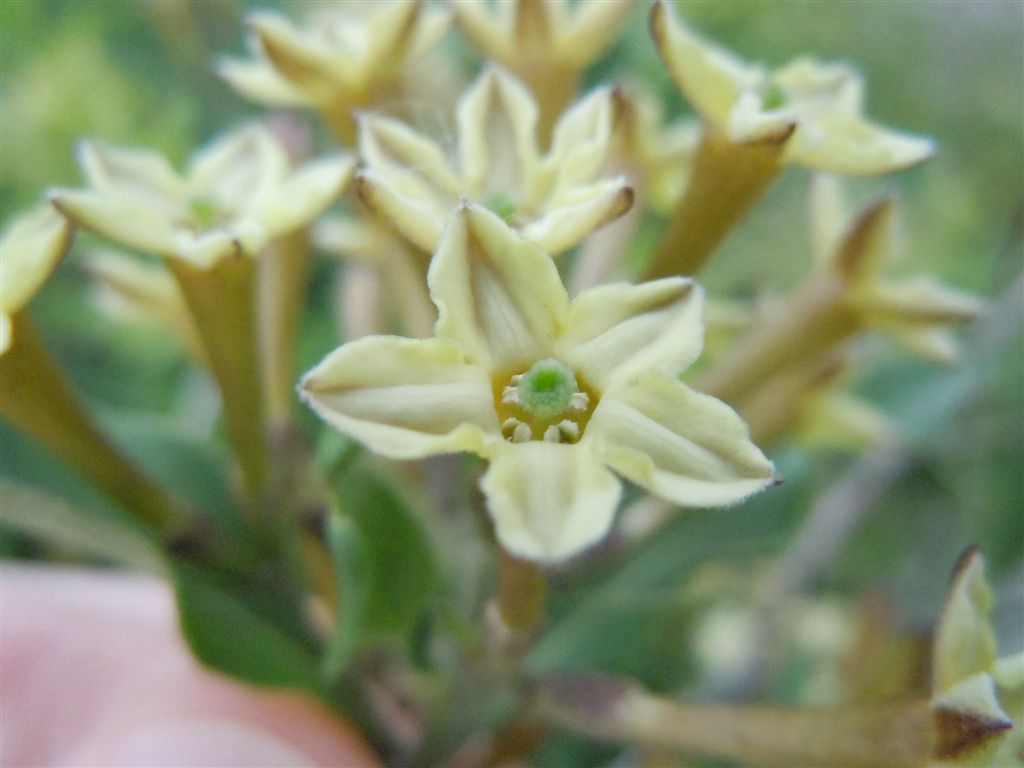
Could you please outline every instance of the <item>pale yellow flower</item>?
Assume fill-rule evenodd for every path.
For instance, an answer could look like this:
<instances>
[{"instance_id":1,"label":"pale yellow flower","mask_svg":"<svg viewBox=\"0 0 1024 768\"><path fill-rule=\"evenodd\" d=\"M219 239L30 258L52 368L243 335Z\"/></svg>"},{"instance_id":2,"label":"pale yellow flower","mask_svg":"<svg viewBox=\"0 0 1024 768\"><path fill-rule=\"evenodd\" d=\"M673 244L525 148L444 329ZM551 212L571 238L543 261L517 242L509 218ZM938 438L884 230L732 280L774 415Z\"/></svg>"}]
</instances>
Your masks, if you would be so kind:
<instances>
[{"instance_id":1,"label":"pale yellow flower","mask_svg":"<svg viewBox=\"0 0 1024 768\"><path fill-rule=\"evenodd\" d=\"M450 17L446 11L415 0L395 0L388 2L312 3L303 22L299 26L280 14L264 11L249 15L247 22L253 34L249 42L254 56L252 60L224 59L218 65L218 73L244 96L265 105L284 107L309 107L321 110L345 138L350 138L353 110L387 101L399 95L399 83L408 64L433 48L448 29Z\"/></svg>"},{"instance_id":2,"label":"pale yellow flower","mask_svg":"<svg viewBox=\"0 0 1024 768\"><path fill-rule=\"evenodd\" d=\"M714 506L734 503L765 487L772 479L773 467L750 441L741 419L723 403L687 388L677 377L701 353L703 295L690 279L672 278L634 286L617 282L583 293L571 303L550 255L483 207L464 203L451 218L429 272L429 288L439 313L435 338L420 341L379 335L341 346L302 380L302 396L330 425L386 456L405 459L469 450L491 460L481 484L502 545L516 556L544 562L568 558L601 539L611 526L622 488L612 470L658 495L684 506Z\"/></svg>"},{"instance_id":3,"label":"pale yellow flower","mask_svg":"<svg viewBox=\"0 0 1024 768\"><path fill-rule=\"evenodd\" d=\"M45 204L13 221L5 231L0 242L0 355L8 350L12 342L12 316L21 310L39 290L52 272L68 247L71 236L71 228L66 219L57 213L50 204Z\"/></svg>"},{"instance_id":4,"label":"pale yellow flower","mask_svg":"<svg viewBox=\"0 0 1024 768\"><path fill-rule=\"evenodd\" d=\"M554 255L565 251L602 225L627 211L632 203L632 191L624 177L605 173L614 126L614 103L610 89L598 89L569 109L556 125L550 151L542 154L536 137L537 107L530 93L518 80L499 69L485 69L457 106L458 140L455 157L449 157L441 145L396 119L367 115L360 122L360 152L365 163L356 181L361 197L403 236L426 253L434 253L451 210L461 198L480 203L508 219L526 237Z\"/></svg>"},{"instance_id":5,"label":"pale yellow flower","mask_svg":"<svg viewBox=\"0 0 1024 768\"><path fill-rule=\"evenodd\" d=\"M813 180L811 201L813 242L819 267L836 274L849 285L845 301L861 318L865 325L884 332L903 347L926 359L943 363L952 362L956 356L956 347L949 330L976 317L981 308L981 302L976 298L945 286L933 278L924 275L896 280L883 280L880 275L889 264L898 259L901 245L896 225L894 201L886 200L871 207L850 224L844 215L840 181L835 177L819 174Z\"/></svg>"},{"instance_id":6,"label":"pale yellow flower","mask_svg":"<svg viewBox=\"0 0 1024 768\"><path fill-rule=\"evenodd\" d=\"M643 183L643 193L646 197L646 203L656 212L667 215L679 201L689 181L700 140L700 121L688 119L666 124L661 103L654 94L640 87L631 86L615 92L621 106L620 132L627 163L635 164Z\"/></svg>"},{"instance_id":7,"label":"pale yellow flower","mask_svg":"<svg viewBox=\"0 0 1024 768\"><path fill-rule=\"evenodd\" d=\"M1000 658L990 617L994 597L985 575L984 560L976 548L972 548L960 559L934 639L932 670L932 704L945 737L940 745L938 765L1004 766L1024 765L1021 752L1024 739L1024 652Z\"/></svg>"},{"instance_id":8,"label":"pale yellow flower","mask_svg":"<svg viewBox=\"0 0 1024 768\"><path fill-rule=\"evenodd\" d=\"M511 0L489 3L472 0L450 0L450 5L463 32L485 56L499 62L524 80L541 101L542 112L554 118L573 96L581 75L611 43L621 30L623 20L634 6L631 0L607 0L571 3L567 0Z\"/></svg>"},{"instance_id":9,"label":"pale yellow flower","mask_svg":"<svg viewBox=\"0 0 1024 768\"><path fill-rule=\"evenodd\" d=\"M354 165L351 157L340 155L313 161L293 170L283 146L265 127L249 126L220 138L193 156L185 176L179 175L162 155L153 151L112 147L96 142L83 142L78 157L91 188L84 190L56 190L50 195L55 205L71 220L129 248L151 254L184 260L194 267L207 269L230 255L256 256L272 239L305 226L339 197L351 177Z\"/></svg>"},{"instance_id":10,"label":"pale yellow flower","mask_svg":"<svg viewBox=\"0 0 1024 768\"><path fill-rule=\"evenodd\" d=\"M651 26L654 40L675 82L709 127L737 143L786 140L781 161L836 173L873 175L891 172L917 164L935 154L935 145L931 140L894 131L869 121L863 114L863 83L858 71L843 63L825 63L802 57L771 73L759 65L745 63L730 52L700 38L672 12L670 4L661 0L652 9Z\"/></svg>"}]
</instances>

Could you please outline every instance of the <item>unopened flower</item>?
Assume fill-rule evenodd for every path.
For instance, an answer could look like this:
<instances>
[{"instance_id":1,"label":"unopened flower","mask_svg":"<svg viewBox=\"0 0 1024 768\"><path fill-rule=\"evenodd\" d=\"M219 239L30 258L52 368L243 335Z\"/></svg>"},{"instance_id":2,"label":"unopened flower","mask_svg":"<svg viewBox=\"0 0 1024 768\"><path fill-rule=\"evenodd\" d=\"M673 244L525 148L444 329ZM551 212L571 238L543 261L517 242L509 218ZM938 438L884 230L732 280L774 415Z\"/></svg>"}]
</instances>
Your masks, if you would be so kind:
<instances>
[{"instance_id":1,"label":"unopened flower","mask_svg":"<svg viewBox=\"0 0 1024 768\"><path fill-rule=\"evenodd\" d=\"M7 351L13 340L13 316L23 308L38 291L54 269L70 243L71 228L66 219L57 213L50 204L46 204L15 220L5 231L0 242L0 328L0 355Z\"/></svg>"},{"instance_id":2,"label":"unopened flower","mask_svg":"<svg viewBox=\"0 0 1024 768\"><path fill-rule=\"evenodd\" d=\"M247 20L253 35L249 43L255 57L251 60L223 59L217 72L245 97L270 106L314 108L320 110L345 141L354 138L353 110L379 104L400 96L400 82L409 59L415 59L433 48L448 29L449 13L416 0L399 0L391 2L347 2L312 4L305 20L299 26L277 13L265 11L250 15Z\"/></svg>"},{"instance_id":3,"label":"unopened flower","mask_svg":"<svg viewBox=\"0 0 1024 768\"><path fill-rule=\"evenodd\" d=\"M541 101L542 112L549 114L551 123L574 95L581 75L600 55L620 32L622 22L633 6L630 0L605 0L572 4L567 0L509 0L505 2L487 3L476 0L452 0L450 4L462 31L484 55L499 62L522 78Z\"/></svg>"},{"instance_id":4,"label":"unopened flower","mask_svg":"<svg viewBox=\"0 0 1024 768\"><path fill-rule=\"evenodd\" d=\"M975 547L963 555L957 567L934 639L932 669L932 707L935 711L940 733L938 756L941 765L971 765L1004 766L1024 764L1021 752L1024 741L1024 653L998 658L996 639L990 618L993 596L985 575L984 560Z\"/></svg>"},{"instance_id":5,"label":"unopened flower","mask_svg":"<svg viewBox=\"0 0 1024 768\"><path fill-rule=\"evenodd\" d=\"M438 143L399 121L377 116L364 116L360 128L360 149L365 165L358 177L359 192L369 205L388 220L400 234L427 254L435 252L450 211L463 198L484 205L513 224L523 235L554 255L569 249L594 230L630 209L633 194L625 178L605 173L614 126L614 103L609 89L596 90L567 111L556 125L550 151L542 154L536 137L537 107L530 93L518 80L499 69L485 69L457 106L458 140L456 157L450 157Z\"/></svg>"},{"instance_id":6,"label":"unopened flower","mask_svg":"<svg viewBox=\"0 0 1024 768\"><path fill-rule=\"evenodd\" d=\"M654 40L674 80L710 128L736 143L785 141L781 161L837 173L873 175L900 170L932 157L936 147L931 140L894 131L869 121L863 114L863 82L858 72L847 64L822 62L802 57L771 73L759 65L745 63L730 52L700 38L679 19L665 0L659 0L652 10L651 25Z\"/></svg>"},{"instance_id":7,"label":"unopened flower","mask_svg":"<svg viewBox=\"0 0 1024 768\"><path fill-rule=\"evenodd\" d=\"M701 353L703 296L690 280L673 278L635 286L617 282L586 292L570 303L551 257L483 207L466 204L455 211L430 268L429 287L439 313L435 338L420 341L376 335L340 347L306 376L301 385L304 398L330 425L389 457L410 459L446 452L471 451L491 460L481 484L502 545L513 554L532 560L555 561L567 558L602 538L611 525L622 487L611 469L656 494L684 506L713 506L733 503L765 487L772 479L773 467L749 440L746 427L729 407L682 384L677 377Z\"/></svg>"},{"instance_id":8,"label":"unopened flower","mask_svg":"<svg viewBox=\"0 0 1024 768\"><path fill-rule=\"evenodd\" d=\"M95 141L80 144L79 159L90 186L88 190L54 190L52 202L74 222L134 250L182 260L199 269L207 269L229 255L255 256L274 238L303 227L336 200L352 176L353 160L344 154L315 161L293 170L282 144L263 126L249 126L225 136L193 156L185 176L179 175L162 155L153 151L113 147Z\"/></svg>"},{"instance_id":9,"label":"unopened flower","mask_svg":"<svg viewBox=\"0 0 1024 768\"><path fill-rule=\"evenodd\" d=\"M838 178L818 174L812 186L812 223L817 261L848 284L846 303L857 313L864 325L884 332L902 346L926 359L946 363L956 358L956 347L949 330L976 317L982 303L976 298L945 286L931 277L917 276L896 280L882 280L879 274L899 256L900 245L895 219L895 203L888 199L869 208L852 224L846 224Z\"/></svg>"}]
</instances>

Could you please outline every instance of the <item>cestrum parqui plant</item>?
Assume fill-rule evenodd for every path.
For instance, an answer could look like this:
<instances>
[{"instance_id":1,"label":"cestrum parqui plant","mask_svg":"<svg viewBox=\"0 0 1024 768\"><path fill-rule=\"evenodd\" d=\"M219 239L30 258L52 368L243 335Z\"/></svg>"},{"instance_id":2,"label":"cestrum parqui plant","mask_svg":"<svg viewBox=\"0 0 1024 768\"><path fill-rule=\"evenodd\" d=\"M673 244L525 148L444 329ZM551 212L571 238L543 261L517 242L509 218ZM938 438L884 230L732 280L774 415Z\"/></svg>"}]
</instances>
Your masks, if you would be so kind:
<instances>
[{"instance_id":1,"label":"cestrum parqui plant","mask_svg":"<svg viewBox=\"0 0 1024 768\"><path fill-rule=\"evenodd\" d=\"M730 52L696 35L674 12L669 3L659 0L652 9L650 32L672 78L703 120L704 135L695 163L694 180L676 208L649 274L695 273L734 224L761 195L785 165L798 165L821 171L852 175L879 175L904 169L926 160L935 153L934 141L882 127L863 116L864 87L860 74L850 65L800 57L772 73L761 65L745 63Z\"/></svg>"},{"instance_id":2,"label":"cestrum parqui plant","mask_svg":"<svg viewBox=\"0 0 1024 768\"><path fill-rule=\"evenodd\" d=\"M257 332L256 289L257 261L275 241L305 228L340 196L351 178L355 162L346 153L311 161L295 169L280 141L263 125L251 125L227 134L195 154L184 175L177 173L163 156L154 151L113 147L96 142L83 142L78 156L90 186L84 190L56 189L50 199L72 221L128 248L162 257L178 283L196 325L210 369L221 391L228 433L239 459L248 496L256 497L267 480L269 466L266 451Z\"/></svg>"},{"instance_id":3,"label":"cestrum parqui plant","mask_svg":"<svg viewBox=\"0 0 1024 768\"><path fill-rule=\"evenodd\" d=\"M439 312L435 338L420 341L379 335L341 346L305 377L300 387L304 398L330 425L388 457L406 459L469 450L491 461L481 483L500 544L519 559L544 562L562 561L600 540L610 528L622 487L612 470L660 496L684 506L714 506L734 503L765 487L773 479L773 466L750 441L745 425L729 407L684 385L677 377L702 351L702 291L688 279L672 278L640 285L611 284L583 293L571 303L550 256L483 207L464 203L453 215L429 270L429 290Z\"/></svg>"},{"instance_id":4,"label":"cestrum parqui plant","mask_svg":"<svg viewBox=\"0 0 1024 768\"><path fill-rule=\"evenodd\" d=\"M403 84L413 70L412 64L434 48L449 27L450 15L444 10L416 0L400 0L389 2L311 3L305 19L298 25L278 13L261 11L246 18L251 31L250 46L255 57L249 60L226 58L220 61L217 72L243 96L272 107L309 107L320 112L342 142L352 145L356 137L354 111L408 95Z\"/></svg>"},{"instance_id":5,"label":"cestrum parqui plant","mask_svg":"<svg viewBox=\"0 0 1024 768\"><path fill-rule=\"evenodd\" d=\"M610 89L598 89L567 110L557 123L549 151L540 151L537 135L537 105L527 88L510 74L493 67L485 70L460 100L456 109L458 138L456 158L450 158L437 142L399 121L369 114L360 120L360 150L364 163L356 182L362 198L426 255L435 252L451 209L463 198L482 204L502 215L526 237L554 255L564 252L602 225L629 210L634 195L625 177L605 171L614 131L615 104Z\"/></svg>"}]
</instances>

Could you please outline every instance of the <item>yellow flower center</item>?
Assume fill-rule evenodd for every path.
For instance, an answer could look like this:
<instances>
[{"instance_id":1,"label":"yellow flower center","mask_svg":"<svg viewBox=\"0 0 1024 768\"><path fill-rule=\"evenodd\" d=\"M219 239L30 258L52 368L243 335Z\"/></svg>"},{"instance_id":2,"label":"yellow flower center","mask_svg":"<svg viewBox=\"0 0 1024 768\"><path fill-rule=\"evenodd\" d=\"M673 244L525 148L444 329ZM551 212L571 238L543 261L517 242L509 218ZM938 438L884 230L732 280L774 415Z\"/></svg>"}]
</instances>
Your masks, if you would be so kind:
<instances>
[{"instance_id":1,"label":"yellow flower center","mask_svg":"<svg viewBox=\"0 0 1024 768\"><path fill-rule=\"evenodd\" d=\"M547 358L536 363L525 372L495 376L494 385L496 407L501 421L503 435L511 442L523 442L534 440L554 442L576 443L581 437L599 398L597 393L574 374L570 368L558 360Z\"/></svg>"}]
</instances>

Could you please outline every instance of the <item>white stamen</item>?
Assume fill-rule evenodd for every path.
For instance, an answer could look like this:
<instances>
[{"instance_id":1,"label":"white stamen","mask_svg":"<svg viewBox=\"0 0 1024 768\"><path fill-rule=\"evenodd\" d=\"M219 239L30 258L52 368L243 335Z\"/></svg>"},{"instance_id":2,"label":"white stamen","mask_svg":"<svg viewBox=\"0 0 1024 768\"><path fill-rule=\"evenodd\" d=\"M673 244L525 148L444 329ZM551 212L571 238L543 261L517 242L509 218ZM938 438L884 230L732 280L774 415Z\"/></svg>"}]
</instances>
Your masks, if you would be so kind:
<instances>
[{"instance_id":1,"label":"white stamen","mask_svg":"<svg viewBox=\"0 0 1024 768\"><path fill-rule=\"evenodd\" d=\"M543 438L545 442L557 443L561 442L561 436L558 426L552 425L546 428Z\"/></svg>"},{"instance_id":2,"label":"white stamen","mask_svg":"<svg viewBox=\"0 0 1024 768\"><path fill-rule=\"evenodd\" d=\"M575 422L568 420L563 420L556 425L562 435L572 440L575 440L579 438L580 432L579 425Z\"/></svg>"},{"instance_id":3,"label":"white stamen","mask_svg":"<svg viewBox=\"0 0 1024 768\"><path fill-rule=\"evenodd\" d=\"M525 423L520 422L515 428L512 434L511 440L515 443L520 443L530 441L533 436L531 428Z\"/></svg>"},{"instance_id":4,"label":"white stamen","mask_svg":"<svg viewBox=\"0 0 1024 768\"><path fill-rule=\"evenodd\" d=\"M518 384L518 383L522 378L523 374L516 374L511 377L511 384L514 385Z\"/></svg>"},{"instance_id":5,"label":"white stamen","mask_svg":"<svg viewBox=\"0 0 1024 768\"><path fill-rule=\"evenodd\" d=\"M573 410L584 411L589 407L589 396L583 392L576 392L571 395L568 407Z\"/></svg>"},{"instance_id":6,"label":"white stamen","mask_svg":"<svg viewBox=\"0 0 1024 768\"><path fill-rule=\"evenodd\" d=\"M518 418L510 417L503 422L501 426L502 433L507 435L512 433L518 425L523 423Z\"/></svg>"},{"instance_id":7,"label":"white stamen","mask_svg":"<svg viewBox=\"0 0 1024 768\"><path fill-rule=\"evenodd\" d=\"M508 404L519 404L519 396L518 389L513 386L506 386L502 393L502 402Z\"/></svg>"}]
</instances>

